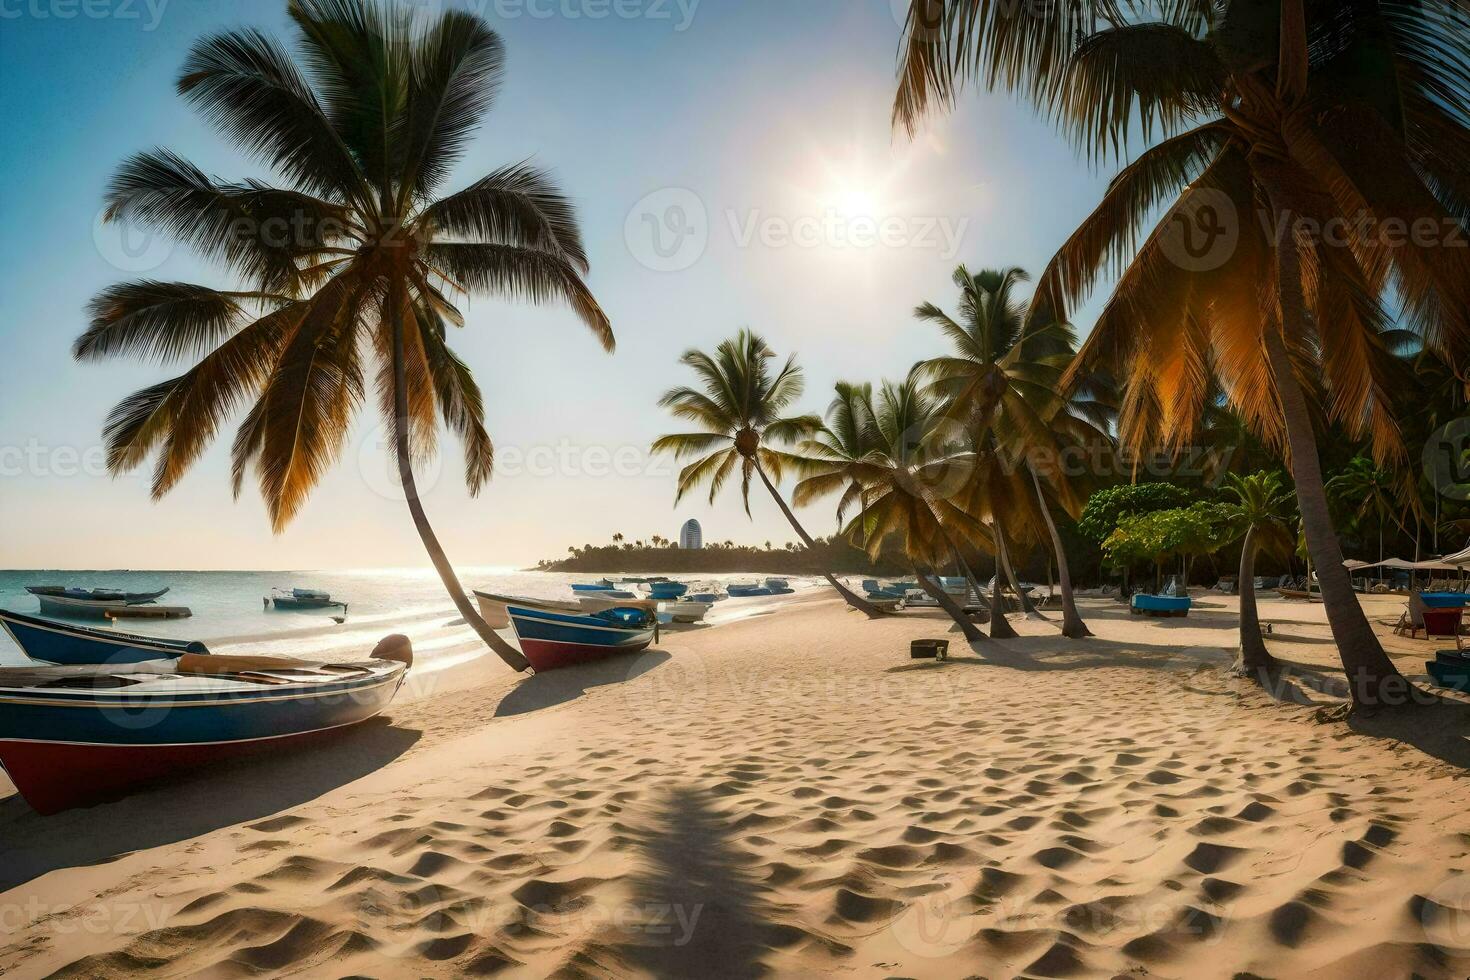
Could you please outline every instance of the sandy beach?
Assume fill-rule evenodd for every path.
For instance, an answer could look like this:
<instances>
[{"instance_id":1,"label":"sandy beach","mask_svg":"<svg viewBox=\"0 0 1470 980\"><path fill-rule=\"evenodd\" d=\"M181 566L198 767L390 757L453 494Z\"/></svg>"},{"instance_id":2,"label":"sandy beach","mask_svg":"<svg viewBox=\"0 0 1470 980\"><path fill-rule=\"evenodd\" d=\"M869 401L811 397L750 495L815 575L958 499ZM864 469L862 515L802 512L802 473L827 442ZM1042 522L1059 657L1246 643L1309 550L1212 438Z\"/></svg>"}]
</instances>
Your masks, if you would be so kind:
<instances>
[{"instance_id":1,"label":"sandy beach","mask_svg":"<svg viewBox=\"0 0 1470 980\"><path fill-rule=\"evenodd\" d=\"M950 632L938 613L917 612L870 623L820 593L723 625L671 634L651 653L523 680L486 656L423 676L380 721L306 752L253 761L106 805L41 819L13 795L0 800L1 973L8 977L61 976L726 976L844 974L857 976L1462 977L1470 972L1470 754L1464 710L1453 704L1422 712L1409 730L1340 721L1335 697L1301 685L1298 704L1278 704L1223 672L1234 637L1234 599L1205 595L1190 619L1140 621L1105 599L1084 604L1097 638L1063 641L1052 624L1014 618L1022 639L956 651L949 663L910 662L908 641ZM1321 606L1263 600L1274 652L1331 690L1332 654ZM1402 668L1415 674L1426 644L1391 638ZM1388 618L1401 600L1368 599L1373 618Z\"/></svg>"}]
</instances>

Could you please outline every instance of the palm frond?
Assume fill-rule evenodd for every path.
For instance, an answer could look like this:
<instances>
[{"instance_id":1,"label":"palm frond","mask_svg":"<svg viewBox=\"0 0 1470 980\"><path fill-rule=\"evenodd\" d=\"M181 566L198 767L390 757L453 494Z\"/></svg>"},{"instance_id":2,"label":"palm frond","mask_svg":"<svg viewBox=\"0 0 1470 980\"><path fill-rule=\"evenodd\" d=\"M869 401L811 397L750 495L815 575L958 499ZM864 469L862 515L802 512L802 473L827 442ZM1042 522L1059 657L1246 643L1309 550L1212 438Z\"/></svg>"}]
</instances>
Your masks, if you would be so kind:
<instances>
[{"instance_id":1,"label":"palm frond","mask_svg":"<svg viewBox=\"0 0 1470 980\"><path fill-rule=\"evenodd\" d=\"M558 254L515 246L480 243L436 243L424 249L430 264L466 286L470 291L506 297L539 304L555 301L565 302L610 352L615 349L615 339L609 319L571 262Z\"/></svg>"},{"instance_id":2,"label":"palm frond","mask_svg":"<svg viewBox=\"0 0 1470 980\"><path fill-rule=\"evenodd\" d=\"M256 30L236 30L205 38L192 48L178 80L178 91L186 100L248 152L257 155L293 182L317 194L340 199L369 199L358 165L331 125L311 89L282 48L272 38Z\"/></svg>"},{"instance_id":3,"label":"palm frond","mask_svg":"<svg viewBox=\"0 0 1470 980\"><path fill-rule=\"evenodd\" d=\"M575 210L545 171L521 163L494 171L462 190L427 206L419 218L436 229L458 237L502 245L509 245L562 255L584 274L589 266L578 228Z\"/></svg>"}]
</instances>

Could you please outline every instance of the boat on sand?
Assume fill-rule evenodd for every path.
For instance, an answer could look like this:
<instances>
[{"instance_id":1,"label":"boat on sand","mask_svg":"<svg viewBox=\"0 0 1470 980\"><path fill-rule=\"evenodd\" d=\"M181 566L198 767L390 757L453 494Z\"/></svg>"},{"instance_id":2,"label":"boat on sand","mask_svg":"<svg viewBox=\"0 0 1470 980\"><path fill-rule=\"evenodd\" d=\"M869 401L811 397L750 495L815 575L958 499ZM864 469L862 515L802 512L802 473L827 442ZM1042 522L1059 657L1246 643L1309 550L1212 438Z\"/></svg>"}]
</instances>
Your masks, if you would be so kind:
<instances>
[{"instance_id":1,"label":"boat on sand","mask_svg":"<svg viewBox=\"0 0 1470 980\"><path fill-rule=\"evenodd\" d=\"M271 657L227 657L187 653L175 659L116 665L0 668L0 764L28 804L43 814L109 799L156 779L206 768L225 759L282 748L368 720L387 708L412 664L412 648L406 636L391 636L378 643L369 660L323 663Z\"/></svg>"},{"instance_id":2,"label":"boat on sand","mask_svg":"<svg viewBox=\"0 0 1470 980\"><path fill-rule=\"evenodd\" d=\"M623 608L606 610L592 615L572 615L511 605L507 610L522 652L538 672L564 668L618 654L644 650L655 638L657 619L644 610Z\"/></svg>"},{"instance_id":3,"label":"boat on sand","mask_svg":"<svg viewBox=\"0 0 1470 980\"><path fill-rule=\"evenodd\" d=\"M0 625L28 657L39 662L62 665L114 665L173 659L188 653L205 654L209 652L203 643L149 637L63 623L0 609Z\"/></svg>"}]
</instances>

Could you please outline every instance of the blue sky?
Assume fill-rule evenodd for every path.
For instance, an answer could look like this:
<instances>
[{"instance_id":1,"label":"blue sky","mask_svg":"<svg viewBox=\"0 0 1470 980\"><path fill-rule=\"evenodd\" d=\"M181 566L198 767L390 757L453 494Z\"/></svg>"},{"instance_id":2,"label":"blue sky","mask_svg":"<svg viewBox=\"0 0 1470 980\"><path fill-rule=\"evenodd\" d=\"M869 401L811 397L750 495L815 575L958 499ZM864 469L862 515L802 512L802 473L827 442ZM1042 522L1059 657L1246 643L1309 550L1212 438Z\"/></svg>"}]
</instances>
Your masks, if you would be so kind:
<instances>
[{"instance_id":1,"label":"blue sky","mask_svg":"<svg viewBox=\"0 0 1470 980\"><path fill-rule=\"evenodd\" d=\"M579 208L592 266L590 282L618 331L618 353L609 357L567 311L474 299L452 343L480 377L500 464L495 481L474 500L465 491L454 449L424 475L427 507L454 561L468 565L523 565L620 531L631 539L675 535L685 518L700 518L708 540L785 541L794 537L771 501L753 493L750 520L733 494L712 506L702 497L674 505L674 466L643 453L652 438L675 427L654 405L660 391L685 379L676 358L750 325L806 366L805 411L825 408L833 380L901 377L914 361L941 350L936 331L912 320L912 307L926 299L953 307L953 265L1040 267L1101 196L1109 173L1094 171L1031 110L1004 97L970 93L954 115L933 121L915 141L889 130L898 23L890 0L498 0L443 0L481 11L506 40L509 70L497 104L446 189L525 157L551 168ZM313 499L284 534L273 536L253 486L234 502L228 489L228 435L162 503L149 500L146 470L115 479L99 471L101 422L128 392L177 372L177 366L123 362L76 364L69 355L89 298L108 283L137 276L230 285L228 278L161 241L126 243L96 224L104 185L118 163L135 151L166 145L220 177L269 176L205 125L173 93L177 70L195 39L222 28L254 24L289 39L282 0L0 0L0 86L5 138L0 141L0 269L0 363L7 368L0 390L0 567L300 568L423 565L420 544L387 475L378 420L369 410ZM801 512L814 534L834 529L830 507ZM1076 316L1085 333L1097 301Z\"/></svg>"}]
</instances>

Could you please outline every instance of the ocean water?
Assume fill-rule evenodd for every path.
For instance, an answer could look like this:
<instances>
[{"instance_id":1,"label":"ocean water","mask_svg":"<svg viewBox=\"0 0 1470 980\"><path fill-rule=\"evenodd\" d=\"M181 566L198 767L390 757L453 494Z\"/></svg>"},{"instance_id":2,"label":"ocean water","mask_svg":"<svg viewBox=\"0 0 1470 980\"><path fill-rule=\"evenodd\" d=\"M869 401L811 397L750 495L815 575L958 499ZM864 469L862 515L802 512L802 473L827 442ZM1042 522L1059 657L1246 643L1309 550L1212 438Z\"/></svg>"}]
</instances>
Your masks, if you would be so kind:
<instances>
[{"instance_id":1,"label":"ocean water","mask_svg":"<svg viewBox=\"0 0 1470 980\"><path fill-rule=\"evenodd\" d=\"M24 590L29 584L87 588L110 588L139 592L169 587L159 604L190 606L193 617L174 620L122 620L115 628L122 632L203 641L216 652L308 657L365 657L380 638L391 633L406 633L414 643L417 670L440 668L482 655L486 650L459 616L433 569L278 571L72 571L18 570L0 571L0 607L31 615L38 613L38 600ZM537 572L498 567L465 567L457 569L464 588L531 597L572 599L571 582L595 582L599 575ZM299 612L265 609L261 600L275 588L318 588L349 604L346 624L335 624L340 608ZM708 620L716 624L771 607L773 599L725 599L711 610ZM682 581L716 583L760 580L766 576L751 574L705 574ZM27 661L9 637L0 630L0 663L15 664ZM791 578L791 585L799 591L812 586L812 579ZM106 619L76 621L109 629Z\"/></svg>"}]
</instances>

